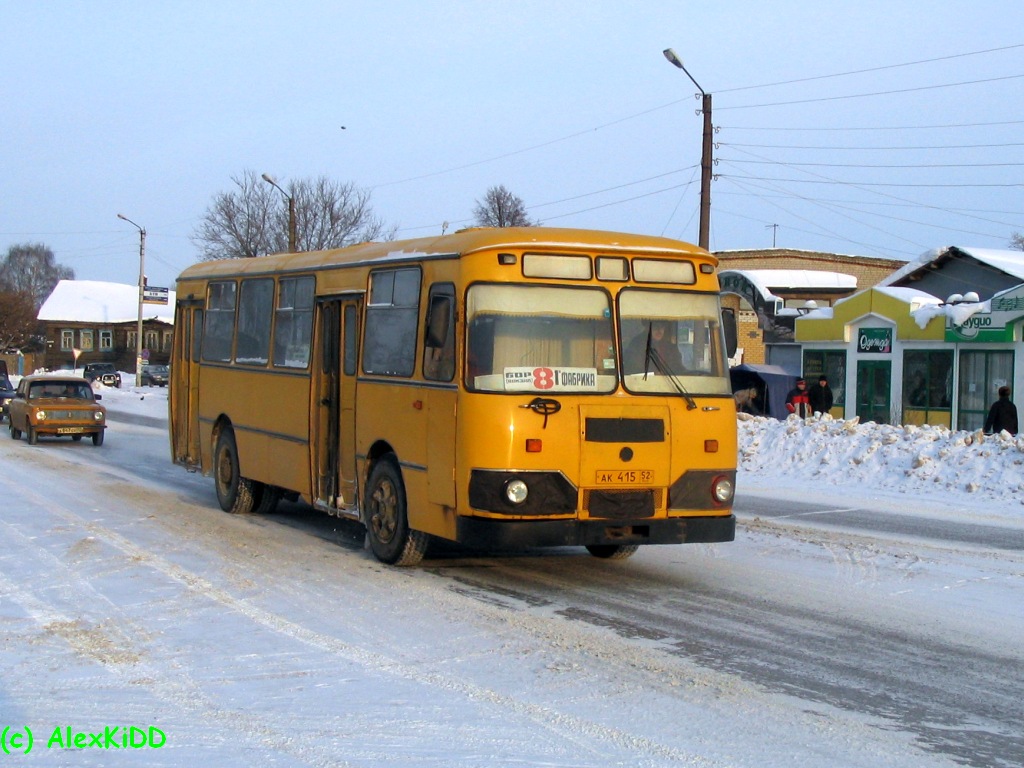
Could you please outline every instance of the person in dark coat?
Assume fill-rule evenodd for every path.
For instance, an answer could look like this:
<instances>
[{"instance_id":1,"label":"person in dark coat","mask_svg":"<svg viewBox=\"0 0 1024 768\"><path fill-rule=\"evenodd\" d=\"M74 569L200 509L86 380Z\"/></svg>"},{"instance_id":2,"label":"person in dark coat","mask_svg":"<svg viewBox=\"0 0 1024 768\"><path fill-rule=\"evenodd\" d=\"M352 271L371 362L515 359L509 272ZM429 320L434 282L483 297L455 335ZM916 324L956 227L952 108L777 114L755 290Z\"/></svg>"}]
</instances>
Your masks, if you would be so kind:
<instances>
[{"instance_id":1,"label":"person in dark coat","mask_svg":"<svg viewBox=\"0 0 1024 768\"><path fill-rule=\"evenodd\" d=\"M1010 387L1001 385L998 390L999 399L992 404L984 425L983 431L987 434L999 433L1004 430L1011 434L1016 434L1018 430L1018 420L1017 409L1010 399Z\"/></svg>"},{"instance_id":2,"label":"person in dark coat","mask_svg":"<svg viewBox=\"0 0 1024 768\"><path fill-rule=\"evenodd\" d=\"M821 375L818 380L818 384L810 388L808 392L808 396L812 412L818 412L824 414L829 413L834 403L834 397L832 391L829 386L827 376Z\"/></svg>"},{"instance_id":3,"label":"person in dark coat","mask_svg":"<svg viewBox=\"0 0 1024 768\"><path fill-rule=\"evenodd\" d=\"M801 418L807 418L813 415L807 391L806 382L804 378L797 379L795 388L787 394L785 406L788 412L797 414Z\"/></svg>"}]
</instances>

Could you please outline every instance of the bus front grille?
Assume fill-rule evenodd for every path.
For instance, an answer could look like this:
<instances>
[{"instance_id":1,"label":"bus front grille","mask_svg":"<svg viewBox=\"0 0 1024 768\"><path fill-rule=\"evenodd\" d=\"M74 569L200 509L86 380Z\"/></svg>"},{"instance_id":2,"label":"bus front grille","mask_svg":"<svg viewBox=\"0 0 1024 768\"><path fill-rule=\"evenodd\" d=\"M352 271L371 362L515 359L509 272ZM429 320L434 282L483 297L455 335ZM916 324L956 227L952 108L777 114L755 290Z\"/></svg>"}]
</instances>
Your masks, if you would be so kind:
<instances>
[{"instance_id":1,"label":"bus front grille","mask_svg":"<svg viewBox=\"0 0 1024 768\"><path fill-rule=\"evenodd\" d=\"M664 506L664 489L623 490L593 490L583 489L583 505L591 518L614 519L632 519L653 517L656 509Z\"/></svg>"}]
</instances>

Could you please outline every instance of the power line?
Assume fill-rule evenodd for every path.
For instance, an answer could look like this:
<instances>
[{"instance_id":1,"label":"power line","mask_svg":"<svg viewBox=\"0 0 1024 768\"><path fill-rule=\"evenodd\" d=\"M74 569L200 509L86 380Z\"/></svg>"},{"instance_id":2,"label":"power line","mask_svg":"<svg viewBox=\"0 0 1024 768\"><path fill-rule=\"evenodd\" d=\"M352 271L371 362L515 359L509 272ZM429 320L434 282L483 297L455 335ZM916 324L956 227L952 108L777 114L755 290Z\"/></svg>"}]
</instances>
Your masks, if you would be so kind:
<instances>
[{"instance_id":1,"label":"power line","mask_svg":"<svg viewBox=\"0 0 1024 768\"><path fill-rule=\"evenodd\" d=\"M847 168L884 169L913 169L946 168L983 168L1006 167L1022 167L1024 163L980 163L974 162L970 163L946 164L883 164L861 163L834 163L800 162L787 161L785 165L792 167L824 167ZM730 162L746 164L765 164L778 165L778 161L766 160L743 160L735 159Z\"/></svg>"},{"instance_id":2,"label":"power line","mask_svg":"<svg viewBox=\"0 0 1024 768\"><path fill-rule=\"evenodd\" d=\"M831 127L792 127L740 126L732 125L724 126L725 130L734 131L816 132L843 132L927 130L984 127L1024 124L1024 120L984 122L926 125L887 126Z\"/></svg>"},{"instance_id":3,"label":"power line","mask_svg":"<svg viewBox=\"0 0 1024 768\"><path fill-rule=\"evenodd\" d=\"M1013 188L1024 187L1024 183L993 183L971 184L965 183L949 184L898 182L855 182L858 186L929 188ZM849 182L833 180L795 179L768 177L742 177L723 174L717 174L721 178L747 178L755 180L803 184L820 184L845 185Z\"/></svg>"},{"instance_id":4,"label":"power line","mask_svg":"<svg viewBox=\"0 0 1024 768\"><path fill-rule=\"evenodd\" d=\"M746 109L824 102L900 94L938 89L1003 81L1024 78L1024 74L1017 74L992 78L924 86L902 89L836 96L821 97L806 99L767 103L716 107L716 111Z\"/></svg>"},{"instance_id":5,"label":"power line","mask_svg":"<svg viewBox=\"0 0 1024 768\"><path fill-rule=\"evenodd\" d=\"M727 93L814 81L854 75L932 63L966 57L1004 51L1024 47L1024 44L1014 44L1014 45L957 54L916 61L881 66L825 75L821 75L757 85L743 86L730 89L717 89L716 94Z\"/></svg>"},{"instance_id":6,"label":"power line","mask_svg":"<svg viewBox=\"0 0 1024 768\"><path fill-rule=\"evenodd\" d=\"M862 151L936 150L959 149L979 149L1004 148L1024 146L1024 142L1014 142L998 144L931 145L909 146L894 146L890 145L870 147L866 146L803 145L760 144L736 142L719 142L716 146L725 147L744 147L766 149L781 149Z\"/></svg>"}]
</instances>

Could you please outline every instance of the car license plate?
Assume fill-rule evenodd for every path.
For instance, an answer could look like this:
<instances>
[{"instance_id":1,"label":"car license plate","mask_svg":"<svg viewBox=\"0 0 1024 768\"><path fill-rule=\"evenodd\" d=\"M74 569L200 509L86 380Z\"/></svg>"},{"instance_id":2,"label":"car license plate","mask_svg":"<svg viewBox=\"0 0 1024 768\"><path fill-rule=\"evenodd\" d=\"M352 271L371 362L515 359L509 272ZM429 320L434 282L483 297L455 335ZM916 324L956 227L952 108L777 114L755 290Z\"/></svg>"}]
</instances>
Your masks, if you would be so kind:
<instances>
[{"instance_id":1,"label":"car license plate","mask_svg":"<svg viewBox=\"0 0 1024 768\"><path fill-rule=\"evenodd\" d=\"M596 473L596 485L653 485L655 482L655 474L653 470L640 469L635 470L598 470Z\"/></svg>"},{"instance_id":2,"label":"car license plate","mask_svg":"<svg viewBox=\"0 0 1024 768\"><path fill-rule=\"evenodd\" d=\"M85 430L81 427L62 427L57 429L57 434L80 434Z\"/></svg>"}]
</instances>

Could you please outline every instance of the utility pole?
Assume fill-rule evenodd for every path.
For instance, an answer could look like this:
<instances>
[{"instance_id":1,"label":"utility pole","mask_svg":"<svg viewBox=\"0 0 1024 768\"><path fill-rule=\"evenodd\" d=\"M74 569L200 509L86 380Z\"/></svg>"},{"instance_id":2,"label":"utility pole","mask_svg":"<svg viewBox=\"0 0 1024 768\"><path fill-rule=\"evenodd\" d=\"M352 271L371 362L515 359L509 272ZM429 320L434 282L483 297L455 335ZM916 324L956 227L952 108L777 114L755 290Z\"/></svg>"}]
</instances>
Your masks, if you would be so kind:
<instances>
[{"instance_id":1,"label":"utility pole","mask_svg":"<svg viewBox=\"0 0 1024 768\"><path fill-rule=\"evenodd\" d=\"M765 225L767 226L764 228L769 228L773 229L773 243L772 247L775 248L776 246L776 238L777 230L779 226L778 224Z\"/></svg>"},{"instance_id":2,"label":"utility pole","mask_svg":"<svg viewBox=\"0 0 1024 768\"><path fill-rule=\"evenodd\" d=\"M698 89L702 98L702 105L699 114L703 114L703 136L702 141L700 206L699 227L699 240L698 245L705 250L709 250L709 241L712 169L713 161L712 95L705 92L685 67L673 50L669 48L664 50L663 54L668 61L683 71Z\"/></svg>"},{"instance_id":3,"label":"utility pole","mask_svg":"<svg viewBox=\"0 0 1024 768\"><path fill-rule=\"evenodd\" d=\"M118 213L117 217L133 225L140 231L140 243L139 256L140 262L138 288L139 286L136 352L136 387L142 387L143 349L143 308L145 288L145 248L146 230L142 227L122 214Z\"/></svg>"}]
</instances>

